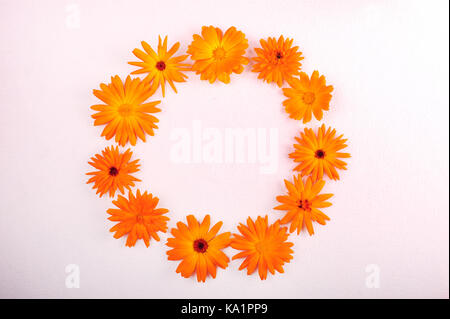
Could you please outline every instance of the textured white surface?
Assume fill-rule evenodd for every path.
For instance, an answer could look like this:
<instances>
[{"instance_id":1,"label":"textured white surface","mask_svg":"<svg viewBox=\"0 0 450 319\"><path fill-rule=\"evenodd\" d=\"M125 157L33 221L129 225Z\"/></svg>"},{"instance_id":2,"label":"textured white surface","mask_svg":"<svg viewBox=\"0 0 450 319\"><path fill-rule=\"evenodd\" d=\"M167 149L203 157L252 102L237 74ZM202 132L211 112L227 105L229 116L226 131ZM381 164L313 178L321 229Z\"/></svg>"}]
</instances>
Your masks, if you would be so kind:
<instances>
[{"instance_id":1,"label":"textured white surface","mask_svg":"<svg viewBox=\"0 0 450 319\"><path fill-rule=\"evenodd\" d=\"M409 297L448 297L449 121L448 66L448 1L221 1L10 1L0 0L0 108L0 191L0 297L67 298L92 297L199 298L220 297L224 298ZM324 122L335 127L349 139L349 170L341 173L341 181L327 183L325 191L334 193L333 206L324 210L332 219L326 226L316 225L316 236L290 236L296 247L293 261L285 267L285 274L273 276L262 282L257 275L251 277L237 270L239 262L232 262L226 271L219 271L216 279L201 285L193 279L184 279L174 272L178 263L166 261L164 241L152 243L148 250L141 242L133 249L126 248L123 240L113 240L105 210L113 206L109 198L99 199L85 183L89 157L110 144L100 137L101 129L92 125L90 105L97 103L91 91L114 74L125 76L135 68L126 64L135 59L131 52L143 39L155 46L158 34L168 35L170 43L181 41L183 51L202 26L211 24L224 28L233 25L245 32L252 48L263 37L284 35L293 38L304 54L303 68L308 74L317 68L335 88L330 111L325 114ZM234 231L237 223L247 217L268 214L272 220L281 215L272 210L276 203L275 196L284 193L283 178L291 178L293 164L287 157L295 136L305 126L288 118L281 106L283 98L280 88L260 82L248 67L242 75L234 76L230 85L204 83L191 73L188 83L178 85L178 94L169 91L162 103L163 110L156 136L134 147L135 156L141 159L142 170L136 175L144 181L138 185L160 197L160 206L170 208L170 227L190 212L200 216L210 212L214 221L223 220L225 230ZM278 170L273 174L261 175L256 164L177 164L170 161L170 135L174 128L191 128L194 120L201 120L203 127L228 128L279 128ZM76 263L80 268L80 289L68 289L65 285L65 266ZM366 266L374 263L380 268L380 288L366 288ZM79 9L79 26L70 16ZM315 128L321 123L313 121L307 126Z\"/></svg>"}]
</instances>

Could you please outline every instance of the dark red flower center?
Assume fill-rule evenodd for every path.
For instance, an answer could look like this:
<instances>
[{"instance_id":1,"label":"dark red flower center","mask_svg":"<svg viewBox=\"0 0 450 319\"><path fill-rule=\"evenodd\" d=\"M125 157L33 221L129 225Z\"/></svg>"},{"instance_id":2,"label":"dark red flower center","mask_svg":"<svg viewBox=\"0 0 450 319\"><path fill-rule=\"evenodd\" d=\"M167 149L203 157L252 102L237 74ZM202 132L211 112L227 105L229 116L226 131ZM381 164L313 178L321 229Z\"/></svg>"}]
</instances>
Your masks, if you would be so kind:
<instances>
[{"instance_id":1,"label":"dark red flower center","mask_svg":"<svg viewBox=\"0 0 450 319\"><path fill-rule=\"evenodd\" d=\"M281 59L283 57L282 53L278 51L276 54L276 58L279 59Z\"/></svg>"},{"instance_id":2,"label":"dark red flower center","mask_svg":"<svg viewBox=\"0 0 450 319\"><path fill-rule=\"evenodd\" d=\"M117 176L119 172L119 170L115 167L114 166L110 168L109 171L109 175L113 176Z\"/></svg>"},{"instance_id":3,"label":"dark red flower center","mask_svg":"<svg viewBox=\"0 0 450 319\"><path fill-rule=\"evenodd\" d=\"M197 239L199 240L195 240L193 245L196 252L202 253L206 252L206 251L208 247L208 243L203 239Z\"/></svg>"},{"instance_id":4,"label":"dark red flower center","mask_svg":"<svg viewBox=\"0 0 450 319\"><path fill-rule=\"evenodd\" d=\"M156 68L161 71L165 70L166 66L166 65L164 61L160 61L156 63Z\"/></svg>"},{"instance_id":5,"label":"dark red flower center","mask_svg":"<svg viewBox=\"0 0 450 319\"><path fill-rule=\"evenodd\" d=\"M325 156L325 152L322 150L320 149L315 152L315 157L319 159L323 159Z\"/></svg>"},{"instance_id":6,"label":"dark red flower center","mask_svg":"<svg viewBox=\"0 0 450 319\"><path fill-rule=\"evenodd\" d=\"M306 199L304 200L299 200L298 207L299 208L305 210L309 210L311 209L310 202Z\"/></svg>"}]
</instances>

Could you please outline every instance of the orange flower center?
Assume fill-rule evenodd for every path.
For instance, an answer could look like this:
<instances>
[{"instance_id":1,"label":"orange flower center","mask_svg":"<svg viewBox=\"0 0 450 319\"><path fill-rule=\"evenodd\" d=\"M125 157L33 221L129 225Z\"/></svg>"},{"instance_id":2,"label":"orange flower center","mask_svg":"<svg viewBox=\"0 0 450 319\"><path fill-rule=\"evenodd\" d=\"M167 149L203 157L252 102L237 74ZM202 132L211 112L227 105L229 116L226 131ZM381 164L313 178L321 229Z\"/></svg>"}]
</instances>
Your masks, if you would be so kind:
<instances>
[{"instance_id":1,"label":"orange flower center","mask_svg":"<svg viewBox=\"0 0 450 319\"><path fill-rule=\"evenodd\" d=\"M144 221L144 216L143 216L139 214L139 215L136 216L136 221L139 223L143 223Z\"/></svg>"},{"instance_id":2,"label":"orange flower center","mask_svg":"<svg viewBox=\"0 0 450 319\"><path fill-rule=\"evenodd\" d=\"M213 55L216 60L220 60L224 59L226 55L226 51L222 48L220 47L218 48L213 51Z\"/></svg>"},{"instance_id":3,"label":"orange flower center","mask_svg":"<svg viewBox=\"0 0 450 319\"><path fill-rule=\"evenodd\" d=\"M114 167L110 167L109 171L109 175L112 176L116 176L119 174L119 170L116 167L112 166Z\"/></svg>"},{"instance_id":4,"label":"orange flower center","mask_svg":"<svg viewBox=\"0 0 450 319\"><path fill-rule=\"evenodd\" d=\"M118 110L119 114L123 117L126 117L130 115L133 110L133 105L125 103L125 104L120 105Z\"/></svg>"},{"instance_id":5,"label":"orange flower center","mask_svg":"<svg viewBox=\"0 0 450 319\"><path fill-rule=\"evenodd\" d=\"M261 254L265 253L268 249L266 242L263 240L261 241L256 243L255 246L256 250Z\"/></svg>"},{"instance_id":6,"label":"orange flower center","mask_svg":"<svg viewBox=\"0 0 450 319\"><path fill-rule=\"evenodd\" d=\"M299 200L298 204L298 208L305 210L311 210L311 203L306 199L304 200Z\"/></svg>"},{"instance_id":7,"label":"orange flower center","mask_svg":"<svg viewBox=\"0 0 450 319\"><path fill-rule=\"evenodd\" d=\"M325 152L322 150L320 149L315 152L315 157L319 159L323 159L325 156Z\"/></svg>"},{"instance_id":8,"label":"orange flower center","mask_svg":"<svg viewBox=\"0 0 450 319\"><path fill-rule=\"evenodd\" d=\"M315 94L312 92L306 92L305 94L304 92L303 99L304 103L309 104L310 104L314 103L315 99Z\"/></svg>"},{"instance_id":9,"label":"orange flower center","mask_svg":"<svg viewBox=\"0 0 450 319\"><path fill-rule=\"evenodd\" d=\"M164 61L160 61L156 63L156 68L161 71L165 70L166 66L166 65Z\"/></svg>"},{"instance_id":10,"label":"orange flower center","mask_svg":"<svg viewBox=\"0 0 450 319\"><path fill-rule=\"evenodd\" d=\"M194 241L193 246L195 251L201 253L205 253L208 248L208 243L203 239L199 239Z\"/></svg>"}]
</instances>

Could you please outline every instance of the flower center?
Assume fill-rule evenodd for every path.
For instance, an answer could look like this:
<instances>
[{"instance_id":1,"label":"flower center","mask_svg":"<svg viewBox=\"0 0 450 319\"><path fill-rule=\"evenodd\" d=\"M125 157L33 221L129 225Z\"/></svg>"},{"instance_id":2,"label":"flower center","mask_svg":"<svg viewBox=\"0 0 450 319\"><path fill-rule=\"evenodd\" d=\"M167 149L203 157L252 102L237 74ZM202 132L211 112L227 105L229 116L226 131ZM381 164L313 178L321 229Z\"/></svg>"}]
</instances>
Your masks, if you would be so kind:
<instances>
[{"instance_id":1,"label":"flower center","mask_svg":"<svg viewBox=\"0 0 450 319\"><path fill-rule=\"evenodd\" d=\"M226 51L222 48L220 47L218 48L213 51L213 55L215 59L220 60L224 59L226 55Z\"/></svg>"},{"instance_id":2,"label":"flower center","mask_svg":"<svg viewBox=\"0 0 450 319\"><path fill-rule=\"evenodd\" d=\"M112 176L117 176L119 172L119 171L116 167L112 166L114 167L110 167L109 171L109 175Z\"/></svg>"},{"instance_id":3,"label":"flower center","mask_svg":"<svg viewBox=\"0 0 450 319\"><path fill-rule=\"evenodd\" d=\"M311 203L306 199L304 200L299 200L298 204L298 208L305 210L310 210L311 208Z\"/></svg>"},{"instance_id":4,"label":"flower center","mask_svg":"<svg viewBox=\"0 0 450 319\"><path fill-rule=\"evenodd\" d=\"M120 105L118 110L119 114L123 117L126 117L130 115L133 109L133 105L125 103L125 104Z\"/></svg>"},{"instance_id":5,"label":"flower center","mask_svg":"<svg viewBox=\"0 0 450 319\"><path fill-rule=\"evenodd\" d=\"M257 242L255 245L256 250L261 254L262 254L267 251L268 248L266 243L263 239L262 241Z\"/></svg>"},{"instance_id":6,"label":"flower center","mask_svg":"<svg viewBox=\"0 0 450 319\"><path fill-rule=\"evenodd\" d=\"M312 104L315 100L315 94L312 92L306 92L305 94L304 92L303 99L304 103L308 104Z\"/></svg>"},{"instance_id":7,"label":"flower center","mask_svg":"<svg viewBox=\"0 0 450 319\"><path fill-rule=\"evenodd\" d=\"M136 221L139 223L143 223L144 221L144 216L140 215L137 215L136 217Z\"/></svg>"},{"instance_id":8,"label":"flower center","mask_svg":"<svg viewBox=\"0 0 450 319\"><path fill-rule=\"evenodd\" d=\"M319 159L323 159L325 156L325 152L322 150L320 149L315 152L315 157Z\"/></svg>"},{"instance_id":9,"label":"flower center","mask_svg":"<svg viewBox=\"0 0 450 319\"><path fill-rule=\"evenodd\" d=\"M165 70L166 66L166 65L164 61L160 61L156 63L156 68L161 71Z\"/></svg>"},{"instance_id":10,"label":"flower center","mask_svg":"<svg viewBox=\"0 0 450 319\"><path fill-rule=\"evenodd\" d=\"M277 51L276 53L276 57L278 60L282 58L283 56L281 52Z\"/></svg>"},{"instance_id":11,"label":"flower center","mask_svg":"<svg viewBox=\"0 0 450 319\"><path fill-rule=\"evenodd\" d=\"M203 239L199 239L194 241L193 246L195 251L201 253L205 253L208 248L208 243Z\"/></svg>"}]
</instances>

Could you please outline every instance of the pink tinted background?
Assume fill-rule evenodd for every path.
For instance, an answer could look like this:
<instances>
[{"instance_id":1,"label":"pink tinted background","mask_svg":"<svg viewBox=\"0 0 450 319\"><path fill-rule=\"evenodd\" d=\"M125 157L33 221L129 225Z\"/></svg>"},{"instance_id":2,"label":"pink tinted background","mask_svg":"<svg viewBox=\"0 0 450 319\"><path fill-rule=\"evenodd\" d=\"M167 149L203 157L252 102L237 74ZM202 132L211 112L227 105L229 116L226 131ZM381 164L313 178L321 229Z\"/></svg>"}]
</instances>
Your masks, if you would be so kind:
<instances>
[{"instance_id":1,"label":"pink tinted background","mask_svg":"<svg viewBox=\"0 0 450 319\"><path fill-rule=\"evenodd\" d=\"M194 298L202 297L243 298L346 298L448 297L448 207L448 128L448 1L442 1L190 1L0 1L0 106L0 191L0 297L64 298L95 297ZM126 63L137 59L130 52L144 40L155 46L158 34L169 36L169 42L181 41L183 51L202 26L211 24L224 28L233 25L245 32L252 48L261 37L285 35L293 38L304 54L303 68L308 74L317 68L335 88L330 111L324 116L324 123L334 126L349 139L349 170L342 173L340 182L328 182L323 191L334 193L333 206L324 210L332 219L326 226L316 225L316 236L293 235L289 238L295 245L294 260L285 266L285 274L270 276L265 282L237 270L239 262L232 262L226 271L219 271L216 279L200 285L194 278L184 279L174 272L178 263L166 261L165 234L148 249L141 242L133 249L124 247L125 239L113 240L105 210L113 206L109 198L98 198L85 182L89 157L111 144L100 137L101 128L94 127L89 106L98 102L91 92L112 75L125 76L135 68ZM287 156L298 133L305 126L287 117L281 105L283 98L280 88L258 81L248 66L242 75L234 76L230 85L210 84L189 73L189 83L178 85L179 95L169 91L161 103L160 126L155 137L133 148L135 157L141 159L142 169L136 176L144 181L137 185L159 196L161 206L170 209L170 227L190 213L201 217L210 212L214 221L223 220L224 230L231 231L248 216L269 215L272 221L281 215L271 209L276 205L275 197L284 192L283 178L291 178L293 165ZM170 134L175 127L191 128L193 120L201 120L204 127L227 128L279 127L279 165L275 174L261 176L258 164L217 165L199 164L177 164L170 161ZM68 289L65 285L65 266L76 263L80 268L80 289ZM380 270L380 288L366 288L366 266L376 264ZM79 29L67 22L74 4L79 11ZM307 127L317 128L321 122L313 121Z\"/></svg>"}]
</instances>

